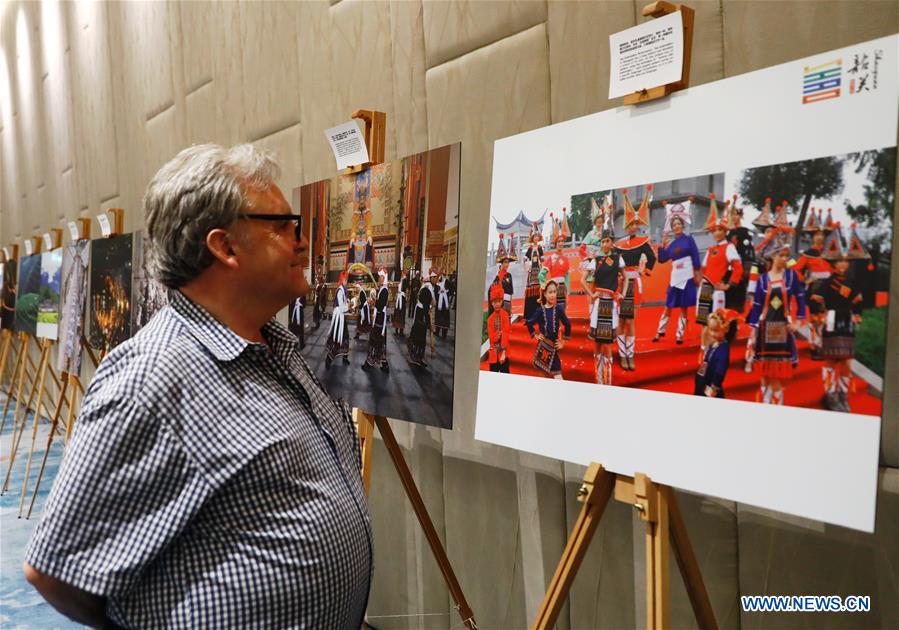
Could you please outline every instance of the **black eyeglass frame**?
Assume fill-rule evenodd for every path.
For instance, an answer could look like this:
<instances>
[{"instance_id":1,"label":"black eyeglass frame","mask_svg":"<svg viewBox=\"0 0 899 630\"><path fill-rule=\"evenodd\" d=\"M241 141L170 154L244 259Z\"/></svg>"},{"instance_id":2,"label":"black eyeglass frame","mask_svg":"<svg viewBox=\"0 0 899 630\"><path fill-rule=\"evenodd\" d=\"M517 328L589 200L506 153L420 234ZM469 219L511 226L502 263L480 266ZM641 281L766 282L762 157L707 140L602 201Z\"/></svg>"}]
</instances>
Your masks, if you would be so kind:
<instances>
[{"instance_id":1,"label":"black eyeglass frame","mask_svg":"<svg viewBox=\"0 0 899 630\"><path fill-rule=\"evenodd\" d=\"M255 219L271 221L295 221L295 229L294 234L297 241L301 240L302 234L302 214L276 214L254 213L243 213L238 215L238 218L249 219Z\"/></svg>"}]
</instances>

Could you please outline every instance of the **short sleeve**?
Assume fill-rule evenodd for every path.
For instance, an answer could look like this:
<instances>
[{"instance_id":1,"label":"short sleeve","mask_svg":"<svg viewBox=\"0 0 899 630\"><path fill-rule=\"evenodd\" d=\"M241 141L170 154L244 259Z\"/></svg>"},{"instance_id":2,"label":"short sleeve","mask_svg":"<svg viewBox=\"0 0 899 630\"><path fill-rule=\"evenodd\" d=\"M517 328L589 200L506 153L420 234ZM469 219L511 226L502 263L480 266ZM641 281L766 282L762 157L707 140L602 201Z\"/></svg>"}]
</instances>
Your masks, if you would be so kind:
<instances>
[{"instance_id":1,"label":"short sleeve","mask_svg":"<svg viewBox=\"0 0 899 630\"><path fill-rule=\"evenodd\" d=\"M135 583L142 572L185 527L212 491L200 472L189 460L180 444L166 425L137 403L127 399L110 399L102 394L91 399L89 391L39 524L26 552L26 561L37 570L83 590L102 596L122 595Z\"/></svg>"}]
</instances>

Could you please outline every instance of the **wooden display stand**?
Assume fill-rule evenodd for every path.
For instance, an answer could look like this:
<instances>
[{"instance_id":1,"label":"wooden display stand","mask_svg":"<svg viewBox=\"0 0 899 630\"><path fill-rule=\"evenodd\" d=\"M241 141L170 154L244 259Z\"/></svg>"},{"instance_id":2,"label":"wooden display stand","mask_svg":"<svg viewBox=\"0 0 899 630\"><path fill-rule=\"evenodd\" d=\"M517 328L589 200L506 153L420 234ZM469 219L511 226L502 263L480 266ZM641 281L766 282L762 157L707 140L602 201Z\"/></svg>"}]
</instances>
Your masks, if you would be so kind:
<instances>
[{"instance_id":1,"label":"wooden display stand","mask_svg":"<svg viewBox=\"0 0 899 630\"><path fill-rule=\"evenodd\" d=\"M394 434L386 417L369 414L358 408L353 408L353 416L360 442L363 485L367 496L370 488L374 429L377 427L410 502L440 569L465 628L476 630L477 626L473 613L466 599L418 489ZM370 161L364 164L350 167L342 171L343 175L357 173L383 162L386 131L386 113L368 110L356 110L351 117L365 120L365 138L369 153Z\"/></svg>"},{"instance_id":2,"label":"wooden display stand","mask_svg":"<svg viewBox=\"0 0 899 630\"><path fill-rule=\"evenodd\" d=\"M384 154L386 139L386 113L372 110L356 110L352 115L352 119L359 119L365 122L364 136L369 155L369 161L359 165L355 165L344 169L341 173L348 174L361 172L374 165L381 164L384 160Z\"/></svg>"},{"instance_id":3,"label":"wooden display stand","mask_svg":"<svg viewBox=\"0 0 899 630\"><path fill-rule=\"evenodd\" d=\"M689 86L695 11L691 8L681 4L675 4L660 0L646 6L642 10L642 16L657 18L679 11L682 13L683 33L683 61L682 72L680 80L672 83L638 91L624 97L623 101L624 105L632 105L650 101L667 96L674 92L685 89Z\"/></svg>"},{"instance_id":4,"label":"wooden display stand","mask_svg":"<svg viewBox=\"0 0 899 630\"><path fill-rule=\"evenodd\" d=\"M62 387L59 400L51 422L51 426L29 507L25 518L30 519L39 490L52 444L59 425L63 402L67 402L67 412L63 422L64 430L64 446L71 436L75 421L77 397L79 393L83 397L84 389L78 376L63 371L60 375L62 382ZM81 218L76 221L80 224L80 240L89 240L91 231L90 226L90 219ZM95 367L99 366L98 361L88 347L90 357ZM81 342L82 348L87 347L82 334ZM117 217L117 226L120 227L122 220ZM66 392L70 390L70 400L66 399ZM22 505L20 504L19 518L22 516ZM28 476L26 472L26 487ZM25 491L23 486L23 497Z\"/></svg>"},{"instance_id":5,"label":"wooden display stand","mask_svg":"<svg viewBox=\"0 0 899 630\"><path fill-rule=\"evenodd\" d=\"M713 611L673 490L669 486L653 483L648 476L639 473L632 478L607 472L600 464L592 463L584 475L584 482L578 493L578 499L583 505L533 625L533 630L546 630L554 626L588 547L610 498L629 504L639 511L641 520L646 521L646 576L647 628L654 629L671 628L669 582L669 545L673 548L699 627L705 630L718 628Z\"/></svg>"}]
</instances>

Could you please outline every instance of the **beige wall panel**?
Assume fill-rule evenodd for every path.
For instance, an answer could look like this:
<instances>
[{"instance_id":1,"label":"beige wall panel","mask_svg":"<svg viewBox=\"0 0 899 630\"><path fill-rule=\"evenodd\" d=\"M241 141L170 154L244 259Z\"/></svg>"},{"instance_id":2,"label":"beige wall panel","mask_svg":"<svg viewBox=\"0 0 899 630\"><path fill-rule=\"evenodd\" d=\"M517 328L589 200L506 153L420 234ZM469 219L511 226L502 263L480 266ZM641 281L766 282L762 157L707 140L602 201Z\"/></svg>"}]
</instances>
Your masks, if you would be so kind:
<instances>
[{"instance_id":1,"label":"beige wall panel","mask_svg":"<svg viewBox=\"0 0 899 630\"><path fill-rule=\"evenodd\" d=\"M187 145L214 142L219 138L217 131L217 119L210 113L215 111L216 107L215 99L216 93L214 82L210 81L192 92L188 93L185 98L186 104L186 130Z\"/></svg>"},{"instance_id":2,"label":"beige wall panel","mask_svg":"<svg viewBox=\"0 0 899 630\"><path fill-rule=\"evenodd\" d=\"M126 44L126 49L137 61L131 68L134 75L127 77L142 101L140 110L147 120L174 104L174 87L169 12L177 9L175 4L161 2L131 2L123 3L120 11L123 39Z\"/></svg>"},{"instance_id":3,"label":"beige wall panel","mask_svg":"<svg viewBox=\"0 0 899 630\"><path fill-rule=\"evenodd\" d=\"M444 495L446 515L446 550L480 628L524 628L528 626L521 558L521 539L518 533L519 525L516 472L482 463L444 455ZM457 623L458 617L454 617L450 625Z\"/></svg>"},{"instance_id":4,"label":"beige wall panel","mask_svg":"<svg viewBox=\"0 0 899 630\"><path fill-rule=\"evenodd\" d=\"M889 298L887 340L884 380L885 390L881 436L881 463L894 468L899 468L899 363L896 359L899 354L899 308L895 305L899 304L899 264L893 263L891 267L891 277ZM899 253L899 212L894 212L893 225L892 253ZM899 171L897 171L896 188L899 189Z\"/></svg>"},{"instance_id":5,"label":"beige wall panel","mask_svg":"<svg viewBox=\"0 0 899 630\"><path fill-rule=\"evenodd\" d=\"M243 69L240 14L241 8L237 2L214 3L213 9L218 27L207 46L216 53L213 58L213 88L215 92L215 109L209 114L215 118L217 139L221 145L229 146L248 139L245 129L245 99L246 89Z\"/></svg>"},{"instance_id":6,"label":"beige wall panel","mask_svg":"<svg viewBox=\"0 0 899 630\"><path fill-rule=\"evenodd\" d=\"M397 158L428 150L427 115L425 80L423 9L421 3L398 0L392 0L390 4L390 16L392 48L395 115L393 120L388 120L388 133L395 138Z\"/></svg>"},{"instance_id":7,"label":"beige wall panel","mask_svg":"<svg viewBox=\"0 0 899 630\"><path fill-rule=\"evenodd\" d=\"M333 94L332 125L348 120L356 109L366 109L386 112L388 124L385 152L385 159L389 160L397 158L395 136L389 129L391 124L398 124L394 105L392 43L386 33L390 33L390 5L386 3L345 0L330 8L332 28L331 51L333 66L340 73L333 80ZM311 134L322 133L323 130L310 129ZM329 173L333 173L333 159Z\"/></svg>"},{"instance_id":8,"label":"beige wall panel","mask_svg":"<svg viewBox=\"0 0 899 630\"><path fill-rule=\"evenodd\" d=\"M182 45L185 87L187 92L191 92L213 79L213 59L219 48L213 44L220 29L220 25L217 20L217 13L213 2L202 1L180 2L177 6L180 13L182 29Z\"/></svg>"},{"instance_id":9,"label":"beige wall panel","mask_svg":"<svg viewBox=\"0 0 899 630\"><path fill-rule=\"evenodd\" d=\"M331 40L332 36L331 13L328 2L304 2L299 5L299 19L304 33L298 44L299 91L300 97L299 112L302 123L302 184L327 178L335 174L335 163L323 130L347 119L352 112L340 112L333 101L333 80L342 78L332 76ZM388 120L388 126L394 121Z\"/></svg>"},{"instance_id":10,"label":"beige wall panel","mask_svg":"<svg viewBox=\"0 0 899 630\"><path fill-rule=\"evenodd\" d=\"M548 3L547 31L549 40L549 51L552 97L552 122L560 122L606 109L618 103L607 99L610 57L608 42L608 35L634 26L634 7L629 2L596 2L562 1Z\"/></svg>"},{"instance_id":11,"label":"beige wall panel","mask_svg":"<svg viewBox=\"0 0 899 630\"><path fill-rule=\"evenodd\" d=\"M489 211L493 148L496 139L543 126L549 123L549 70L545 27L541 24L465 56L429 70L427 74L429 145L435 147L462 141L462 159L460 221L460 255L457 327L462 330L480 330L482 292ZM477 359L480 343L479 336L460 336L457 342L455 378L454 430L451 435L469 440L473 433L477 383Z\"/></svg>"},{"instance_id":12,"label":"beige wall panel","mask_svg":"<svg viewBox=\"0 0 899 630\"><path fill-rule=\"evenodd\" d=\"M891 0L831 0L827 2L807 2L799 0L790 0L778 2L752 2L744 0L722 0L725 17L724 34L725 71L727 76L743 73L875 38L896 33L899 28L899 4Z\"/></svg>"},{"instance_id":13,"label":"beige wall panel","mask_svg":"<svg viewBox=\"0 0 899 630\"><path fill-rule=\"evenodd\" d=\"M546 21L547 17L547 3L535 0L514 0L506 2L485 2L469 0L454 2L439 0L424 0L423 8L426 58L428 69Z\"/></svg>"},{"instance_id":14,"label":"beige wall panel","mask_svg":"<svg viewBox=\"0 0 899 630\"><path fill-rule=\"evenodd\" d=\"M74 169L68 168L58 175L57 196L58 209L57 216L62 217L67 221L77 217L79 211L76 192L75 175Z\"/></svg>"},{"instance_id":15,"label":"beige wall panel","mask_svg":"<svg viewBox=\"0 0 899 630\"><path fill-rule=\"evenodd\" d=\"M179 137L175 107L170 107L145 123L144 142L144 161L146 175L140 180L141 197L144 189L160 167L173 158L184 146L184 141ZM139 204L127 208L128 215L133 215L134 222L130 223L135 229L143 225L142 208Z\"/></svg>"},{"instance_id":16,"label":"beige wall panel","mask_svg":"<svg viewBox=\"0 0 899 630\"><path fill-rule=\"evenodd\" d=\"M299 123L298 67L296 53L296 47L299 40L297 4L285 2L240 2L241 44L244 74L250 80L243 86L245 90L246 139L253 141Z\"/></svg>"},{"instance_id":17,"label":"beige wall panel","mask_svg":"<svg viewBox=\"0 0 899 630\"><path fill-rule=\"evenodd\" d=\"M721 9L720 0L694 0L688 3L695 11L695 19L690 82L691 87L724 78L724 53L722 49L724 19ZM644 4L638 0L637 3L641 9Z\"/></svg>"},{"instance_id":18,"label":"beige wall panel","mask_svg":"<svg viewBox=\"0 0 899 630\"><path fill-rule=\"evenodd\" d=\"M26 3L15 6L15 73L17 108L19 114L20 138L27 139L28 150L21 151L21 173L24 177L21 187L31 195L44 180L43 168L46 163L42 108L43 104L41 83L42 69L39 30L39 5L35 3ZM32 205L29 209L33 212L37 209Z\"/></svg>"},{"instance_id":19,"label":"beige wall panel","mask_svg":"<svg viewBox=\"0 0 899 630\"><path fill-rule=\"evenodd\" d=\"M301 126L297 124L260 139L252 143L257 147L274 152L282 170L281 178L276 182L289 201L293 188L301 185L300 156Z\"/></svg>"},{"instance_id":20,"label":"beige wall panel","mask_svg":"<svg viewBox=\"0 0 899 630\"><path fill-rule=\"evenodd\" d=\"M451 607L448 590L388 453L380 439L375 439L372 457L372 470L370 507L374 537L376 574L369 601L368 620L379 629L401 628L410 630L448 628L460 618ZM445 541L443 494L443 460L438 431L429 432L426 428L401 421L391 421L393 429L440 538ZM445 613L439 616L425 616L418 613ZM390 615L412 615L392 619Z\"/></svg>"},{"instance_id":21,"label":"beige wall panel","mask_svg":"<svg viewBox=\"0 0 899 630\"><path fill-rule=\"evenodd\" d=\"M58 178L63 170L72 166L73 162L72 139L72 121L71 78L69 70L69 54L66 50L68 38L66 28L69 3L50 1L41 4L42 51L46 75L45 82L45 123L48 146L48 169L52 168L54 177Z\"/></svg>"},{"instance_id":22,"label":"beige wall panel","mask_svg":"<svg viewBox=\"0 0 899 630\"><path fill-rule=\"evenodd\" d=\"M830 628L892 628L899 617L899 538L896 534L899 519L899 469L880 469L877 514L874 535L838 527L795 519L760 509L738 506L741 594L802 594L871 595L871 611L867 613L742 613L740 626L745 629L780 627L819 629Z\"/></svg>"},{"instance_id":23,"label":"beige wall panel","mask_svg":"<svg viewBox=\"0 0 899 630\"><path fill-rule=\"evenodd\" d=\"M71 69L72 75L78 78L78 84L74 86L74 139L76 150L76 163L79 182L83 185L79 189L79 203L86 206L96 207L101 200L118 194L118 165L116 159L116 131L111 77L109 35L107 15L110 5L99 3L76 3L72 12L71 43L73 51Z\"/></svg>"}]
</instances>

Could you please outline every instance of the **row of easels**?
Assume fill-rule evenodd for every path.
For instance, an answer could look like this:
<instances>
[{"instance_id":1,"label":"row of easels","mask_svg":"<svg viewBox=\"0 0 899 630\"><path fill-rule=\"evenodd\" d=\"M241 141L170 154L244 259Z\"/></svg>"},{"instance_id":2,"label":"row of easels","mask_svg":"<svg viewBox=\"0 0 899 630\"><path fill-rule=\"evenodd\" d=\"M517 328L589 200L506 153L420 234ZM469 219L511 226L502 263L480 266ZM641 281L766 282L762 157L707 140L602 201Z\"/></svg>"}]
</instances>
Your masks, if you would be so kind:
<instances>
[{"instance_id":1,"label":"row of easels","mask_svg":"<svg viewBox=\"0 0 899 630\"><path fill-rule=\"evenodd\" d=\"M61 434L66 444L71 436L78 408L77 403L79 395L83 397L84 388L78 375L56 371L51 363L51 350L55 341L36 337L26 332L14 332L5 328L0 333L0 387L6 395L0 422L0 434L5 429L8 411L13 408L12 435L6 468L0 492L0 496L8 491L15 461L26 429L29 411L33 413L31 439L20 496L18 517L30 518L43 476L51 447L57 434ZM42 411L51 423L46 445L27 512L24 508ZM110 209L113 220L109 236L120 234L123 229L123 209ZM81 349L86 352L94 367L98 367L100 358L92 351L83 334L80 341ZM90 239L90 219L79 219L79 234L82 239ZM55 247L61 246L61 230L51 230ZM32 251L39 253L43 241L35 237ZM39 356L36 364L31 355L32 345L37 345ZM8 262L14 261L18 251L15 245L10 248L13 254ZM56 401L52 399L51 382L58 394Z\"/></svg>"}]
</instances>

